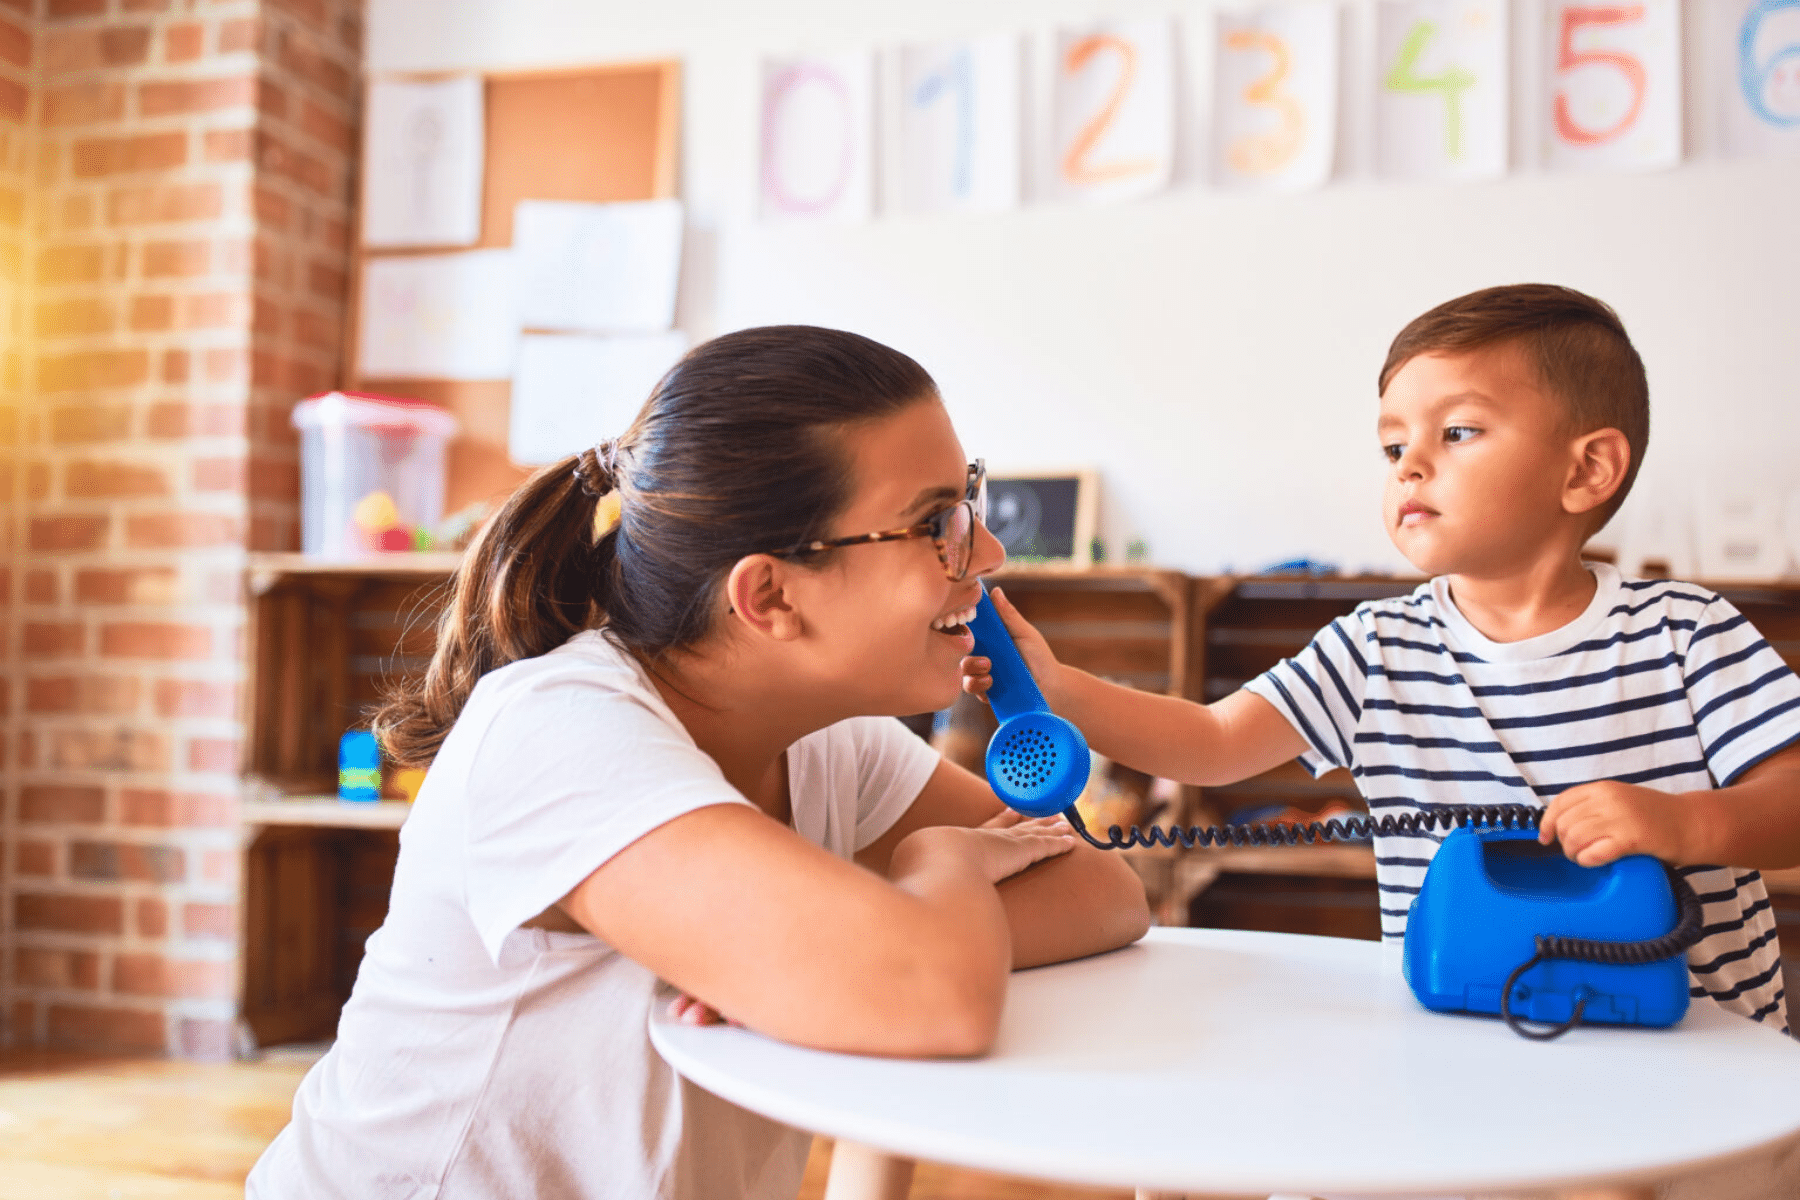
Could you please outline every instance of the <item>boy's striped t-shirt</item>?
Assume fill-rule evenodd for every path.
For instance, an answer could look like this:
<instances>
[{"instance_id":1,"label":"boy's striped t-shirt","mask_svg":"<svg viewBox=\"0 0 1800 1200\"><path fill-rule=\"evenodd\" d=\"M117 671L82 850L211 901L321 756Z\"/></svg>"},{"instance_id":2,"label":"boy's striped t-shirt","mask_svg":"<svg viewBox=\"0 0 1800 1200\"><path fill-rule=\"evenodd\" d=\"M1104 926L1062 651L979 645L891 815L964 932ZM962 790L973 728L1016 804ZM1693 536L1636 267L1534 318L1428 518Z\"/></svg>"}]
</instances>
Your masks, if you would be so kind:
<instances>
[{"instance_id":1,"label":"boy's striped t-shirt","mask_svg":"<svg viewBox=\"0 0 1800 1200\"><path fill-rule=\"evenodd\" d=\"M1567 787L1613 779L1673 793L1727 787L1764 757L1800 741L1800 680L1731 603L1702 587L1683 582L1627 580L1608 564L1591 564L1597 592L1582 616L1560 629L1524 641L1500 644L1487 639L1455 609L1446 578L1434 579L1407 596L1364 604L1322 630L1305 650L1245 685L1276 707L1310 744L1300 762L1315 775L1345 766L1375 816L1433 805L1546 804ZM1705 938L1688 953L1691 992L1785 1031L1787 1019L1775 922L1760 873L1723 865L1680 868L1704 903ZM1375 847L1383 937L1402 939L1410 906L1443 833L1379 838Z\"/></svg>"}]
</instances>

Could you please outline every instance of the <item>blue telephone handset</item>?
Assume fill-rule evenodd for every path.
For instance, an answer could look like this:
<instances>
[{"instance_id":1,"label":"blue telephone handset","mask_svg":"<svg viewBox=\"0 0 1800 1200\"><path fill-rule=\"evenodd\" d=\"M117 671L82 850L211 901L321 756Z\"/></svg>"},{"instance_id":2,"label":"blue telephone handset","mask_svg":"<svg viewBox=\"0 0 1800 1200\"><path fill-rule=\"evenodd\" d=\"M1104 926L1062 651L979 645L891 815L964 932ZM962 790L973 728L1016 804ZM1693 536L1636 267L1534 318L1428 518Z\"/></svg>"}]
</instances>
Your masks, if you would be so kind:
<instances>
[{"instance_id":1,"label":"blue telephone handset","mask_svg":"<svg viewBox=\"0 0 1800 1200\"><path fill-rule=\"evenodd\" d=\"M987 749L985 767L991 789L1009 806L1033 818L1063 812L1079 835L1098 848L1285 845L1447 831L1411 908L1403 950L1404 975L1419 1002L1430 1010L1499 1014L1519 1035L1541 1040L1556 1037L1583 1021L1665 1027L1680 1020L1688 1007L1687 972L1682 953L1703 935L1701 903L1680 875L1651 857L1636 854L1598 868L1581 867L1536 840L1542 809L1521 805L1433 806L1419 812L1295 823L1109 830L1105 841L1089 832L1074 805L1090 775L1090 753L1080 729L1050 710L984 588L971 623L976 652L992 662L988 699L1001 723ZM1523 1019L1558 1022L1547 1030L1529 1030Z\"/></svg>"}]
</instances>

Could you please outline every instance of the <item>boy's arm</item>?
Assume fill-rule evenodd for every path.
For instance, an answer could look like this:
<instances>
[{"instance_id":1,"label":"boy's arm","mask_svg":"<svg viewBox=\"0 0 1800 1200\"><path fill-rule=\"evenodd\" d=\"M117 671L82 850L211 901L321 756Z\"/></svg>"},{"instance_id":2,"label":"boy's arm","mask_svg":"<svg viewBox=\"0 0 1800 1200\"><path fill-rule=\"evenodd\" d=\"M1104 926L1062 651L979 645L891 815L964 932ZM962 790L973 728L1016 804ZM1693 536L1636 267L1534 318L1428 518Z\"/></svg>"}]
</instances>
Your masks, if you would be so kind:
<instances>
[{"instance_id":1,"label":"boy's arm","mask_svg":"<svg viewBox=\"0 0 1800 1200\"><path fill-rule=\"evenodd\" d=\"M1540 828L1540 842L1560 841L1566 855L1583 866L1598 866L1628 854L1645 853L1675 864L1726 864L1739 867L1777 869L1800 865L1800 744L1772 753L1723 789L1669 794L1615 781L1601 781L1568 789L1551 801Z\"/></svg>"},{"instance_id":2,"label":"boy's arm","mask_svg":"<svg viewBox=\"0 0 1800 1200\"><path fill-rule=\"evenodd\" d=\"M990 595L1029 669L1053 710L1079 727L1091 747L1106 757L1146 773L1200 786L1217 786L1242 780L1280 765L1309 749L1306 741L1270 702L1242 689L1209 706L1109 683L1088 673L1059 663L1043 638L997 588ZM985 697L991 665L984 657L964 660L964 690Z\"/></svg>"}]
</instances>

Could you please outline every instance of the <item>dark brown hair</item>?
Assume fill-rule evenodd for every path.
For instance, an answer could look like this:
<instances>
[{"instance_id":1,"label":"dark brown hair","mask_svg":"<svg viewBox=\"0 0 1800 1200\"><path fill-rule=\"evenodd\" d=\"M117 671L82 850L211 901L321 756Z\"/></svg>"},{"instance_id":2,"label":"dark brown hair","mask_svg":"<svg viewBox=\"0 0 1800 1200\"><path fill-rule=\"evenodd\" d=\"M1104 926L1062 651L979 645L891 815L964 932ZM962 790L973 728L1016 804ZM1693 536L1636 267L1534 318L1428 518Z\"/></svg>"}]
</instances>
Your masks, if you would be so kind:
<instances>
[{"instance_id":1,"label":"dark brown hair","mask_svg":"<svg viewBox=\"0 0 1800 1200\"><path fill-rule=\"evenodd\" d=\"M1578 435L1612 427L1625 434L1632 456L1623 482L1601 512L1596 530L1614 515L1631 488L1644 457L1649 435L1648 384L1643 364L1615 311L1603 302L1573 289L1548 284L1519 284L1482 289L1441 304L1413 320L1395 337L1379 374L1379 391L1384 393L1395 373L1418 354L1473 351L1506 342L1517 343L1545 390L1565 407L1570 430Z\"/></svg>"},{"instance_id":2,"label":"dark brown hair","mask_svg":"<svg viewBox=\"0 0 1800 1200\"><path fill-rule=\"evenodd\" d=\"M852 484L840 434L848 427L886 416L937 393L931 377L910 357L856 334L808 326L773 326L722 335L690 351L659 383L628 430L616 440L544 468L524 482L470 545L450 586L432 661L422 679L399 685L377 712L373 726L389 759L404 765L427 766L480 678L494 668L551 651L577 632L601 626L622 647L649 662L698 641L709 630L722 581L738 559L819 539L849 502ZM603 497L617 491L618 520L595 541L595 515Z\"/></svg>"}]
</instances>

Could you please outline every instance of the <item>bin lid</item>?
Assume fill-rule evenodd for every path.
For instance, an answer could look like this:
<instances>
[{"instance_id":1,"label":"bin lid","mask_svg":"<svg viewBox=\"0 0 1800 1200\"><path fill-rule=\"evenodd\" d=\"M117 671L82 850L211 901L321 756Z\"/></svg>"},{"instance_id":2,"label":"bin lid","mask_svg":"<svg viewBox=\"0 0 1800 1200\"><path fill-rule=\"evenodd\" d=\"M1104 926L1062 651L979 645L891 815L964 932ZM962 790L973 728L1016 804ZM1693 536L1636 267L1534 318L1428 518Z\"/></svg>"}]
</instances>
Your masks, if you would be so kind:
<instances>
[{"instance_id":1,"label":"bin lid","mask_svg":"<svg viewBox=\"0 0 1800 1200\"><path fill-rule=\"evenodd\" d=\"M457 431L458 422L445 405L423 399L350 391L332 391L307 397L297 404L292 413L292 424L301 430L329 424L394 429L449 438Z\"/></svg>"}]
</instances>

